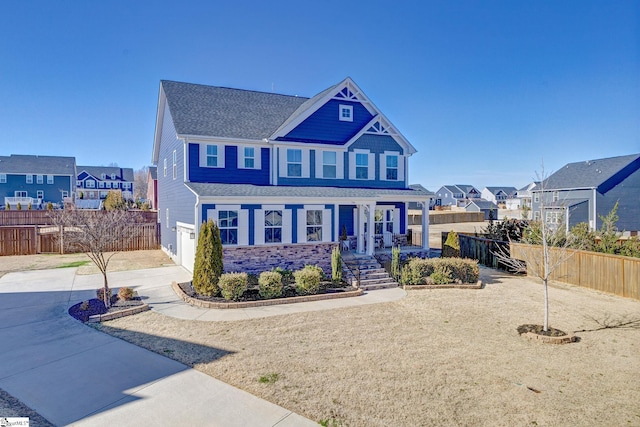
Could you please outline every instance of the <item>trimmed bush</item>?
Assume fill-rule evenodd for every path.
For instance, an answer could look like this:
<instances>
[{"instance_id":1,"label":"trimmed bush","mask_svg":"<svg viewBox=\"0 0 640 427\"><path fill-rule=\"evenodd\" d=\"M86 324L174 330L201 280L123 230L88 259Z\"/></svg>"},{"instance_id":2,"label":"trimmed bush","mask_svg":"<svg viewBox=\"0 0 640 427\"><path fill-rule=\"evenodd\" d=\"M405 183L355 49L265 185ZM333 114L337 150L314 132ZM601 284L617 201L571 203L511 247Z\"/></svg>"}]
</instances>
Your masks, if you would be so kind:
<instances>
[{"instance_id":1,"label":"trimmed bush","mask_svg":"<svg viewBox=\"0 0 640 427\"><path fill-rule=\"evenodd\" d=\"M458 234L453 230L448 233L447 238L444 245L442 249L442 258L455 257L460 257L460 247Z\"/></svg>"},{"instance_id":2,"label":"trimmed bush","mask_svg":"<svg viewBox=\"0 0 640 427\"><path fill-rule=\"evenodd\" d=\"M477 283L479 276L479 269L477 261L473 260L457 258L443 258L427 259L413 258L406 264L402 270L401 284L406 285L438 284L461 283Z\"/></svg>"},{"instance_id":3,"label":"trimmed bush","mask_svg":"<svg viewBox=\"0 0 640 427\"><path fill-rule=\"evenodd\" d=\"M269 271L265 272L262 272L258 278L259 294L262 298L267 299L275 298L281 296L283 291L282 276L280 273L273 271Z\"/></svg>"},{"instance_id":4,"label":"trimmed bush","mask_svg":"<svg viewBox=\"0 0 640 427\"><path fill-rule=\"evenodd\" d=\"M319 289L320 283L324 275L323 271L319 266L307 265L304 268L293 273L295 280L295 285L297 293L301 295L305 295L316 294Z\"/></svg>"},{"instance_id":5,"label":"trimmed bush","mask_svg":"<svg viewBox=\"0 0 640 427\"><path fill-rule=\"evenodd\" d=\"M121 300L127 301L133 299L134 292L132 288L126 287L124 287L119 289L118 294L118 298Z\"/></svg>"},{"instance_id":6,"label":"trimmed bush","mask_svg":"<svg viewBox=\"0 0 640 427\"><path fill-rule=\"evenodd\" d=\"M218 286L224 299L237 301L247 289L248 278L247 273L226 273L221 275L218 281Z\"/></svg>"},{"instance_id":7,"label":"trimmed bush","mask_svg":"<svg viewBox=\"0 0 640 427\"><path fill-rule=\"evenodd\" d=\"M273 271L281 275L283 285L289 285L293 283L294 281L293 277L293 273L291 270L283 269L280 267L276 267L276 268L271 271Z\"/></svg>"},{"instance_id":8,"label":"trimmed bush","mask_svg":"<svg viewBox=\"0 0 640 427\"><path fill-rule=\"evenodd\" d=\"M401 251L399 246L394 246L396 247L392 247L392 256L391 265L390 270L391 268L391 274L394 280L399 280L401 276L401 268L400 255Z\"/></svg>"}]
</instances>

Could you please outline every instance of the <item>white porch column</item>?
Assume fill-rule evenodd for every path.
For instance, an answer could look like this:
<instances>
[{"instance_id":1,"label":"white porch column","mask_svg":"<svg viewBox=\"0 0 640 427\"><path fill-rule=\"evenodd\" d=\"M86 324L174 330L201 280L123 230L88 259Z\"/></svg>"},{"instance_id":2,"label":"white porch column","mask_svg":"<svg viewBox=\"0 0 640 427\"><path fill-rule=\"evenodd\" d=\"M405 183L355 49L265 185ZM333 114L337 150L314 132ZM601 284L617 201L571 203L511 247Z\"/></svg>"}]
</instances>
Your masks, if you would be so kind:
<instances>
[{"instance_id":1,"label":"white porch column","mask_svg":"<svg viewBox=\"0 0 640 427\"><path fill-rule=\"evenodd\" d=\"M375 245L375 203L373 204L367 204L368 209L367 232L368 236L367 247L367 252L366 250L367 255L374 255Z\"/></svg>"},{"instance_id":2,"label":"white porch column","mask_svg":"<svg viewBox=\"0 0 640 427\"><path fill-rule=\"evenodd\" d=\"M425 250L429 250L429 201L428 198L426 202L422 202L422 248Z\"/></svg>"},{"instance_id":3,"label":"white porch column","mask_svg":"<svg viewBox=\"0 0 640 427\"><path fill-rule=\"evenodd\" d=\"M365 205L358 205L357 210L358 208L358 214L356 235L357 239L357 253L364 253L365 249L364 250L365 245L364 241L365 237L364 225L366 221Z\"/></svg>"}]
</instances>

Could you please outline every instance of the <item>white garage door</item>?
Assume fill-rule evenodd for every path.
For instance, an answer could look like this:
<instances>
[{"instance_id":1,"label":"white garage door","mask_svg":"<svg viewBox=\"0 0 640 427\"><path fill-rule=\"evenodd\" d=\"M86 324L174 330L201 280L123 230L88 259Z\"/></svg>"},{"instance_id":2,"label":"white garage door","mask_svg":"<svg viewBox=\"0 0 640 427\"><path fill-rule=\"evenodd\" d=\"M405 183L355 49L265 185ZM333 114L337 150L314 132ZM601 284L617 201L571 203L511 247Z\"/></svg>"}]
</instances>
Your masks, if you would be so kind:
<instances>
[{"instance_id":1,"label":"white garage door","mask_svg":"<svg viewBox=\"0 0 640 427\"><path fill-rule=\"evenodd\" d=\"M194 232L193 228L189 228L183 225L178 227L178 255L180 259L180 264L186 269L191 272L193 272L195 257L195 238L192 238Z\"/></svg>"}]
</instances>

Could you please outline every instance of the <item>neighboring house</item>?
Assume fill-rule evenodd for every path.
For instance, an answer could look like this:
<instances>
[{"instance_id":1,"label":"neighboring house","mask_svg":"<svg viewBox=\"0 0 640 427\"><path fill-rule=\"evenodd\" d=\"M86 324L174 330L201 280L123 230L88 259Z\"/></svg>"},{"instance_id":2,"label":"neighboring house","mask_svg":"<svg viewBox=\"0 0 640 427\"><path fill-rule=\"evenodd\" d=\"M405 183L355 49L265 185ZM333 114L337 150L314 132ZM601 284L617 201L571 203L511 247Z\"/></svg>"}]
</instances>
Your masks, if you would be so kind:
<instances>
[{"instance_id":1,"label":"neighboring house","mask_svg":"<svg viewBox=\"0 0 640 427\"><path fill-rule=\"evenodd\" d=\"M599 216L606 216L618 201L618 229L633 232L640 231L640 153L624 156L570 163L559 169L533 190L532 210L534 219L541 219L543 215L547 221L564 224L567 230L581 222L587 223L592 231L602 226Z\"/></svg>"},{"instance_id":2,"label":"neighboring house","mask_svg":"<svg viewBox=\"0 0 640 427\"><path fill-rule=\"evenodd\" d=\"M465 207L465 211L470 212L483 212L485 221L486 220L492 219L497 220L498 218L498 206L493 202L482 199L474 199L469 202Z\"/></svg>"},{"instance_id":3,"label":"neighboring house","mask_svg":"<svg viewBox=\"0 0 640 427\"><path fill-rule=\"evenodd\" d=\"M507 209L519 209L520 205L520 201L517 196L517 192L518 190L514 187L485 187L481 193L482 199L487 200L499 205L503 205Z\"/></svg>"},{"instance_id":4,"label":"neighboring house","mask_svg":"<svg viewBox=\"0 0 640 427\"><path fill-rule=\"evenodd\" d=\"M475 199L479 199L481 196L480 192L474 187L470 185L464 185L459 184L455 185L445 185L435 192L435 206L456 206L463 207L467 205L470 200Z\"/></svg>"},{"instance_id":5,"label":"neighboring house","mask_svg":"<svg viewBox=\"0 0 640 427\"><path fill-rule=\"evenodd\" d=\"M530 208L532 204L532 191L540 182L531 182L526 186L518 190L516 196L520 200L519 207L525 207L525 206Z\"/></svg>"},{"instance_id":6,"label":"neighboring house","mask_svg":"<svg viewBox=\"0 0 640 427\"><path fill-rule=\"evenodd\" d=\"M119 191L124 199L129 200L133 200L134 174L132 168L109 167L95 166L77 166L78 173L77 178L77 191L79 199L98 200L104 200L109 191Z\"/></svg>"},{"instance_id":7,"label":"neighboring house","mask_svg":"<svg viewBox=\"0 0 640 427\"><path fill-rule=\"evenodd\" d=\"M9 156L0 156L0 196L4 197L4 205L9 204L11 209L16 209L19 203L22 209L27 209L29 205L34 209L46 207L46 203L50 202L61 205L66 201L70 201L73 196L76 185L76 165L74 157L43 156L33 155L13 155Z\"/></svg>"},{"instance_id":8,"label":"neighboring house","mask_svg":"<svg viewBox=\"0 0 640 427\"><path fill-rule=\"evenodd\" d=\"M407 202L421 202L426 214L424 249L428 249L428 206L433 194L422 187L408 185L408 159L416 150L349 77L311 98L161 80L152 163L158 167L158 208L162 231L162 247L177 262L192 271L200 224L209 219L216 221L221 231L226 269L252 272L280 265L283 260L326 265L343 229L355 240L353 250L372 254L379 240L376 236L407 233Z\"/></svg>"},{"instance_id":9,"label":"neighboring house","mask_svg":"<svg viewBox=\"0 0 640 427\"><path fill-rule=\"evenodd\" d=\"M157 195L158 182L157 171L157 166L148 166L147 187L147 200L149 204L150 209L155 210L157 209L158 202Z\"/></svg>"}]
</instances>

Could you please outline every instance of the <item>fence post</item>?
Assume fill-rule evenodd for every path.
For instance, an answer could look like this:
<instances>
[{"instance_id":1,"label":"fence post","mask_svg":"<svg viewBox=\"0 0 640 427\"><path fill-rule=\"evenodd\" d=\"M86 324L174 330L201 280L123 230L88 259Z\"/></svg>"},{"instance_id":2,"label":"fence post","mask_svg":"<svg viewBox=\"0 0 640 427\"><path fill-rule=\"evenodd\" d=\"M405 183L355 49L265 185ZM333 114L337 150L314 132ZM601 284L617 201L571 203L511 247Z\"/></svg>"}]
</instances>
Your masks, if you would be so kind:
<instances>
[{"instance_id":1,"label":"fence post","mask_svg":"<svg viewBox=\"0 0 640 427\"><path fill-rule=\"evenodd\" d=\"M64 254L64 226L62 225L59 226L60 232L60 254Z\"/></svg>"}]
</instances>

